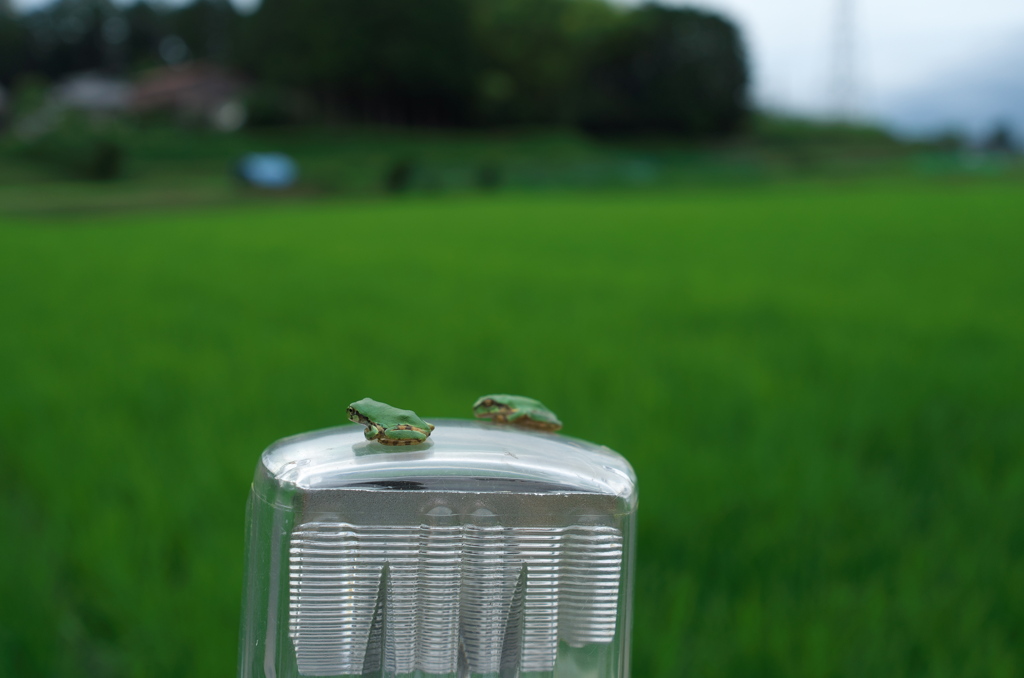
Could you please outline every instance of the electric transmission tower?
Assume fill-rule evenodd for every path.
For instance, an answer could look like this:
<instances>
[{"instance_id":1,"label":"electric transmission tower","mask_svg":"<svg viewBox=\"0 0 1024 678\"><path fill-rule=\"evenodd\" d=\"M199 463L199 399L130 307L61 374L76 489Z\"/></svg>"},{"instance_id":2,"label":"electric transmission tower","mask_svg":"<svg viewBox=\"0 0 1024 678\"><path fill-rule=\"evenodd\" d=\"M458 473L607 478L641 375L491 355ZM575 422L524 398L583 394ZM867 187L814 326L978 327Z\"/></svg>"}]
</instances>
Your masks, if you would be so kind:
<instances>
[{"instance_id":1,"label":"electric transmission tower","mask_svg":"<svg viewBox=\"0 0 1024 678\"><path fill-rule=\"evenodd\" d=\"M831 100L833 117L840 122L850 122L857 116L857 86L856 79L855 0L835 0L834 36L832 60Z\"/></svg>"}]
</instances>

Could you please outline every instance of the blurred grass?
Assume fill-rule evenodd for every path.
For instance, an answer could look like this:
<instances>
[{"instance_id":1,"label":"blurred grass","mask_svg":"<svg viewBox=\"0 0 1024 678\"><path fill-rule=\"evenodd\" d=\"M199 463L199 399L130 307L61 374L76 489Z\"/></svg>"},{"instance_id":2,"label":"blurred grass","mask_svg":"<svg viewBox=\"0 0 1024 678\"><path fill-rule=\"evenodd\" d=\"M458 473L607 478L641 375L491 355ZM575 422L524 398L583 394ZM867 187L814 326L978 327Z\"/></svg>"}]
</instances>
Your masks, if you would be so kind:
<instances>
[{"instance_id":1,"label":"blurred grass","mask_svg":"<svg viewBox=\"0 0 1024 678\"><path fill-rule=\"evenodd\" d=\"M82 180L83 151L90 147L76 126L32 142L10 135L0 138L0 216L58 215L203 206L244 205L255 199L374 198L394 192L422 195L461 195L483 191L542 192L572 189L601 189L754 186L809 178L834 179L922 176L1020 176L1023 165L1011 158L966 154L940 146L902 144L875 129L805 123L762 116L755 121L748 135L728 142L701 143L654 137L599 141L564 129L452 130L373 128L263 128L228 134L154 124L114 122L96 126L92 136L118 149L119 179L102 183ZM245 152L278 151L294 156L300 170L299 184L287 192L262 193L241 187L230 170ZM409 176L397 190L389 179L402 166Z\"/></svg>"},{"instance_id":2,"label":"blurred grass","mask_svg":"<svg viewBox=\"0 0 1024 678\"><path fill-rule=\"evenodd\" d=\"M645 677L1014 676L1024 671L1024 522L1023 313L1024 195L1018 182L962 182L785 183L740 189L520 194L348 202L321 200L76 216L5 217L0 232L0 455L0 526L5 542L0 574L0 675L70 676L225 676L234 672L241 581L243 509L257 454L277 437L342 422L346 403L367 395L432 416L467 416L473 398L491 390L539 397L566 421L566 432L609 445L630 458L642 482L633 675Z\"/></svg>"}]
</instances>

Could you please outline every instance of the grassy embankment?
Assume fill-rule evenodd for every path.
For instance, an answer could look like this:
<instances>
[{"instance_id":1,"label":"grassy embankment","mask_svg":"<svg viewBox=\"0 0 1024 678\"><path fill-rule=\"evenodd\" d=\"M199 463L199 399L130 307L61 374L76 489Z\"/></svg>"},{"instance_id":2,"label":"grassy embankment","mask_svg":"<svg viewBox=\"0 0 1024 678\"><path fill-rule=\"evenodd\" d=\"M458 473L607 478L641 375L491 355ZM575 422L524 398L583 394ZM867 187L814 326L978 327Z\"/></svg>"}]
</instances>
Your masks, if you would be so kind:
<instances>
[{"instance_id":1,"label":"grassy embankment","mask_svg":"<svg viewBox=\"0 0 1024 678\"><path fill-rule=\"evenodd\" d=\"M747 135L727 142L699 143L659 138L598 141L567 130L450 131L341 128L274 128L227 134L149 125L112 124L97 131L82 123L29 142L14 135L0 136L0 216L63 215L131 210L243 204L258 196L264 200L326 198L366 199L388 194L450 195L486 191L532 192L568 189L686 188L766 184L798 178L833 179L837 178L921 175L962 176L1014 172L1014 163L996 157L970 157L937 147L903 145L876 130L821 125L759 117ZM241 155L256 151L283 151L295 158L301 171L298 185L283 194L260 194L242 188L230 171ZM118 179L104 182L85 181L99 165L117 170ZM99 160L100 143L119 160Z\"/></svg>"},{"instance_id":2,"label":"grassy embankment","mask_svg":"<svg viewBox=\"0 0 1024 678\"><path fill-rule=\"evenodd\" d=\"M233 674L240 593L243 508L257 454L278 436L339 423L348 401L369 395L431 416L465 416L474 397L491 390L538 396L559 413L571 434L607 444L627 455L640 476L642 493L634 668L644 678L691 676L1013 676L1024 670L1019 640L1024 623L1024 416L1024 313L1022 188L1008 183L926 184L905 182L894 185L793 185L666 192L474 196L350 202L331 200L70 217L6 217L0 231L0 448L4 470L0 477L0 675L221 676Z\"/></svg>"}]
</instances>

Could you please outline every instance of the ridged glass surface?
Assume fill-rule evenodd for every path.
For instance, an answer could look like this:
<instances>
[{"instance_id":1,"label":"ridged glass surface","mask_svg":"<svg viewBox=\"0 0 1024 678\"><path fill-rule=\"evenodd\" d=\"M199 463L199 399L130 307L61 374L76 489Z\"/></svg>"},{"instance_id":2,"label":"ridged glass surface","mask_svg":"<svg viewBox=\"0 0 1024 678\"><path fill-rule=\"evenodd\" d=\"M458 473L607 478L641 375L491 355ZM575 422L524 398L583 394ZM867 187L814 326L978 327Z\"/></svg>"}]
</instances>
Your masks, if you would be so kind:
<instances>
[{"instance_id":1,"label":"ridged glass surface","mask_svg":"<svg viewBox=\"0 0 1024 678\"><path fill-rule=\"evenodd\" d=\"M300 674L316 676L365 673L383 668L388 675L422 671L441 674L457 672L461 652L471 673L501 672L504 664L517 664L523 672L553 671L560 639L572 647L611 642L615 633L622 560L622 535L616 528L596 526L545 528L486 526L359 526L342 523L306 523L297 528L291 538L289 631L294 643Z\"/></svg>"},{"instance_id":2,"label":"ridged glass surface","mask_svg":"<svg viewBox=\"0 0 1024 678\"><path fill-rule=\"evenodd\" d=\"M268 448L258 465L247 512L247 562L238 676L245 678L298 678L302 676L394 676L416 678L622 678L628 675L632 557L636 502L636 481L627 462L611 450L565 436L521 431L477 422L431 420L437 427L426 444L397 449L365 441L360 426L345 426L286 439Z\"/></svg>"}]
</instances>

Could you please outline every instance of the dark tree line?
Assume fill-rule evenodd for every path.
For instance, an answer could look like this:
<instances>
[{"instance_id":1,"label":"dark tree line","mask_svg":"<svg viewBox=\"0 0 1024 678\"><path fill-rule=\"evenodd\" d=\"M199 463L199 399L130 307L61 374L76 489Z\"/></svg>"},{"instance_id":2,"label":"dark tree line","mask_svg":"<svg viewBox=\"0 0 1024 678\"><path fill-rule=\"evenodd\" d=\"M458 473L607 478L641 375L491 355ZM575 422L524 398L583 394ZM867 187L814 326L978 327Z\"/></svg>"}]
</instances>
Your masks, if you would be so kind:
<instances>
[{"instance_id":1,"label":"dark tree line","mask_svg":"<svg viewBox=\"0 0 1024 678\"><path fill-rule=\"evenodd\" d=\"M230 42L242 26L241 18L226 0L202 0L178 9L171 9L140 2L123 8L107 0L59 0L36 11L19 15L5 9L0 0L0 83L10 87L22 76L29 74L55 80L71 73L86 71L102 71L114 74L126 74L166 63L161 54L161 45L167 38L178 38L189 47L189 56L227 63L231 62Z\"/></svg>"},{"instance_id":2,"label":"dark tree line","mask_svg":"<svg viewBox=\"0 0 1024 678\"><path fill-rule=\"evenodd\" d=\"M61 0L39 11L20 16L4 11L0 0L0 82L9 86L28 72L53 80L74 71L92 70L129 74L179 58L197 58L222 63L246 75L261 91L303 97L321 119L413 125L467 126L569 124L600 133L655 131L698 137L727 135L739 129L746 115L747 66L738 30L725 19L703 11L647 5L629 10L601 0L268 0L250 16L239 16L226 0L200 0L183 8L170 9L141 2L122 9L107 0Z\"/></svg>"}]
</instances>

